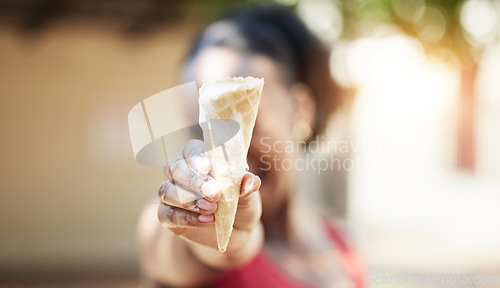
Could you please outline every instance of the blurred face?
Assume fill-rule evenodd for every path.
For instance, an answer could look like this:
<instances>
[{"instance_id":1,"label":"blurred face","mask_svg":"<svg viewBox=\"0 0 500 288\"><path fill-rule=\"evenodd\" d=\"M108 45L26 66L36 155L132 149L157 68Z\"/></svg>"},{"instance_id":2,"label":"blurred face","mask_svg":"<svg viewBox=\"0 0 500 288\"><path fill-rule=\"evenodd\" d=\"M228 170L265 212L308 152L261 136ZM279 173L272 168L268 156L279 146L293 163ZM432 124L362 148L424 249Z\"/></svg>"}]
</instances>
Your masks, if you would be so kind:
<instances>
[{"instance_id":1,"label":"blurred face","mask_svg":"<svg viewBox=\"0 0 500 288\"><path fill-rule=\"evenodd\" d=\"M249 76L264 78L265 82L248 157L250 172L257 174L262 180L261 192L263 203L263 220L272 219L291 195L295 186L296 172L292 169L283 169L281 164L283 159L294 160L298 155L294 152L285 152L285 143L294 142L291 131L294 118L295 104L290 94L290 90L286 84L275 62L266 56L245 54L227 48L217 47L203 49L188 67L186 77L193 79L199 84L227 77L244 77Z\"/></svg>"}]
</instances>

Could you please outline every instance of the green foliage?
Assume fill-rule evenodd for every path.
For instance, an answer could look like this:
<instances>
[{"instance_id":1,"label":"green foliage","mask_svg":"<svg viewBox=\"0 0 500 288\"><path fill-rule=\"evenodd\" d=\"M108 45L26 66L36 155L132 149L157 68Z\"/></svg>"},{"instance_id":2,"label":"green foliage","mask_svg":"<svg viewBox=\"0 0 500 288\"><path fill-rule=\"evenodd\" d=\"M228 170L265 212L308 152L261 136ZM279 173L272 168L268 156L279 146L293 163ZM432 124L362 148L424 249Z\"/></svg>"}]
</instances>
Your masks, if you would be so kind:
<instances>
[{"instance_id":1,"label":"green foliage","mask_svg":"<svg viewBox=\"0 0 500 288\"><path fill-rule=\"evenodd\" d=\"M475 47L471 46L465 37L464 32L460 24L460 8L464 1L454 0L370 0L342 0L344 20L344 36L347 38L355 38L372 33L374 28L382 24L388 24L396 27L406 34L419 40L428 53L432 53L445 50L452 51L464 64L469 63L474 59L474 54L479 52ZM421 16L426 11L424 7L431 8L438 17L440 22L444 19L444 32L438 40L425 37L422 32L433 28L429 25L435 25L435 19ZM414 13L410 19L403 19L397 12L397 4L408 6L401 8L404 11L409 11ZM423 7L415 7L414 3L422 3ZM438 27L435 29L443 29Z\"/></svg>"}]
</instances>

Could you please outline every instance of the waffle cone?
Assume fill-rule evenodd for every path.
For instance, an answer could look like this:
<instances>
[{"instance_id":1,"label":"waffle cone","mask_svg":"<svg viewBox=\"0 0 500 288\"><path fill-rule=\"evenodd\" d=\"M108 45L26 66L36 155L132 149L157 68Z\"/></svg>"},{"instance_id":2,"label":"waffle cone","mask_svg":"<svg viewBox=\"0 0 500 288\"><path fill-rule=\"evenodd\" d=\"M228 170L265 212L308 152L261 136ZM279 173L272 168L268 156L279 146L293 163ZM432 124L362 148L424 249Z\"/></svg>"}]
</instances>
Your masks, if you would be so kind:
<instances>
[{"instance_id":1,"label":"waffle cone","mask_svg":"<svg viewBox=\"0 0 500 288\"><path fill-rule=\"evenodd\" d=\"M218 202L218 210L214 213L218 247L222 253L226 250L233 227L240 191L241 184L247 165L246 159L258 110L259 103L264 82L263 79L258 79L251 77L228 78L210 83L205 83L200 90L200 123L208 122L208 126L202 127L207 150L212 163L212 173L222 190L222 195ZM224 144L214 147L214 136L210 124L211 119L235 120L241 125L237 134Z\"/></svg>"}]
</instances>

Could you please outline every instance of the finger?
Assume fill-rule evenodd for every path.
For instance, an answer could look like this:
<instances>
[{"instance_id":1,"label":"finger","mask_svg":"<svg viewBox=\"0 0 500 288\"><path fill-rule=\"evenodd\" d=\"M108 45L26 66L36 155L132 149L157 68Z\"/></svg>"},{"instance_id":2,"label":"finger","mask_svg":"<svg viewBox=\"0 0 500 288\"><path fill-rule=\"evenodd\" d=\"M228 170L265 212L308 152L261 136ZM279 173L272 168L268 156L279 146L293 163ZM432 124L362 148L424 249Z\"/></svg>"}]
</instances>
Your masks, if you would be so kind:
<instances>
[{"instance_id":1,"label":"finger","mask_svg":"<svg viewBox=\"0 0 500 288\"><path fill-rule=\"evenodd\" d=\"M245 230L252 229L256 224L260 220L262 212L262 206L260 194L258 191L261 185L261 181L259 177L247 171L242 180L240 199L239 197L237 212L240 216L244 214L244 217L236 217L234 226L235 228Z\"/></svg>"},{"instance_id":2,"label":"finger","mask_svg":"<svg viewBox=\"0 0 500 288\"><path fill-rule=\"evenodd\" d=\"M181 157L177 157L170 165L170 169L172 174L173 182L178 185L185 187L185 188L201 195L212 201L216 201L220 196L221 191L216 181L210 176L206 175L202 176L193 171L189 166L185 159Z\"/></svg>"},{"instance_id":3,"label":"finger","mask_svg":"<svg viewBox=\"0 0 500 288\"><path fill-rule=\"evenodd\" d=\"M261 184L261 179L256 175L252 173L248 172L246 172L243 178L241 186L240 195L240 199L242 199L246 198L259 189Z\"/></svg>"},{"instance_id":4,"label":"finger","mask_svg":"<svg viewBox=\"0 0 500 288\"><path fill-rule=\"evenodd\" d=\"M186 161L191 168L196 172L200 174L205 175L209 174L211 168L211 164L208 155L206 154L203 141L196 139L192 139L186 143L183 149L183 156Z\"/></svg>"},{"instance_id":5,"label":"finger","mask_svg":"<svg viewBox=\"0 0 500 288\"><path fill-rule=\"evenodd\" d=\"M165 203L160 203L158 210L158 218L161 224L165 227L170 229L181 228L192 228L201 226L205 224L213 222L213 214L207 215L200 214L190 211L164 204Z\"/></svg>"},{"instance_id":6,"label":"finger","mask_svg":"<svg viewBox=\"0 0 500 288\"><path fill-rule=\"evenodd\" d=\"M170 163L170 168L172 179L175 183L179 184L201 195L201 187L205 182L204 178L201 177L190 168L187 163L183 157L179 156Z\"/></svg>"},{"instance_id":7,"label":"finger","mask_svg":"<svg viewBox=\"0 0 500 288\"><path fill-rule=\"evenodd\" d=\"M196 172L203 175L207 175L211 170L211 166L209 158L205 151L204 142L200 140L196 139L192 139L185 144L183 148L183 158L185 158L191 168ZM166 179L172 180L172 173L170 167L170 163L167 163L164 167L164 174Z\"/></svg>"},{"instance_id":8,"label":"finger","mask_svg":"<svg viewBox=\"0 0 500 288\"><path fill-rule=\"evenodd\" d=\"M215 212L217 208L217 203L209 201L203 198L199 195L193 192L173 183L169 181L166 181L161 184L159 189L158 194L162 203L180 208L194 212L204 214L211 214Z\"/></svg>"}]
</instances>

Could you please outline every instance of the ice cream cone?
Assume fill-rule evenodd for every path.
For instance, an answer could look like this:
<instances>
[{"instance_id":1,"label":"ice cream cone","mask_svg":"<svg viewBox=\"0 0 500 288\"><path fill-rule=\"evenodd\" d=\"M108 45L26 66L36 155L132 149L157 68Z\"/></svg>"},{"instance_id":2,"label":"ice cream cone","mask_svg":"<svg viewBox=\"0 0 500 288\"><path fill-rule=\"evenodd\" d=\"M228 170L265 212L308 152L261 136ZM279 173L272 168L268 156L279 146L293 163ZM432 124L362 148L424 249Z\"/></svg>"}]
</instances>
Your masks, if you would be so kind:
<instances>
[{"instance_id":1,"label":"ice cream cone","mask_svg":"<svg viewBox=\"0 0 500 288\"><path fill-rule=\"evenodd\" d=\"M264 80L251 77L228 78L205 84L201 87L199 103L200 113L199 122L209 124L202 126L206 148L211 159L213 176L223 191L218 203L218 208L214 215L218 247L222 253L226 250L233 227L239 196L241 183L247 166L246 159L258 110ZM234 120L238 122L240 126L238 133L228 141L215 147L213 128L214 119ZM221 121L215 124L220 125Z\"/></svg>"}]
</instances>

